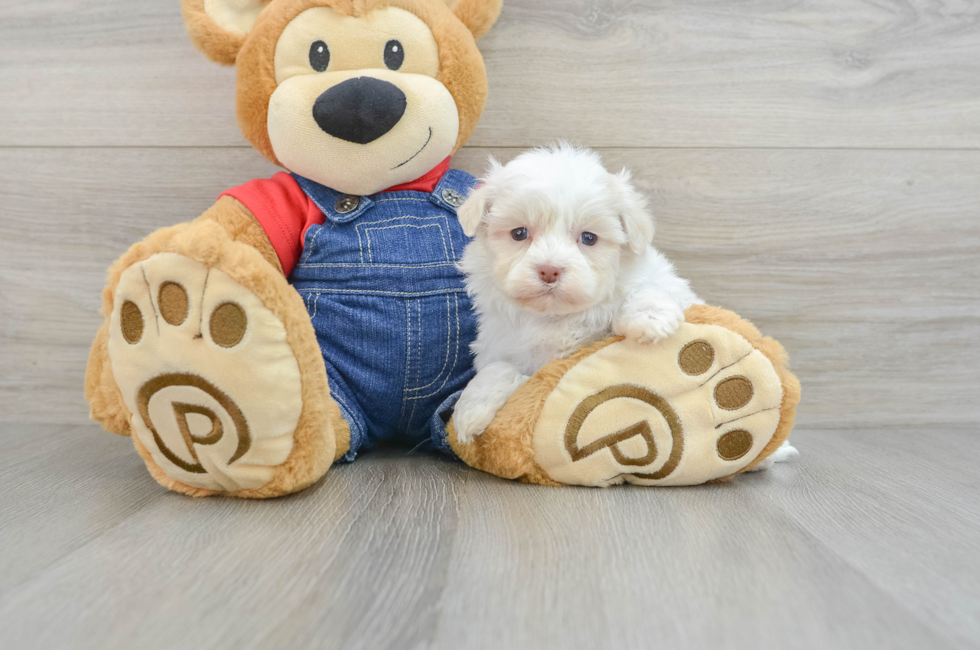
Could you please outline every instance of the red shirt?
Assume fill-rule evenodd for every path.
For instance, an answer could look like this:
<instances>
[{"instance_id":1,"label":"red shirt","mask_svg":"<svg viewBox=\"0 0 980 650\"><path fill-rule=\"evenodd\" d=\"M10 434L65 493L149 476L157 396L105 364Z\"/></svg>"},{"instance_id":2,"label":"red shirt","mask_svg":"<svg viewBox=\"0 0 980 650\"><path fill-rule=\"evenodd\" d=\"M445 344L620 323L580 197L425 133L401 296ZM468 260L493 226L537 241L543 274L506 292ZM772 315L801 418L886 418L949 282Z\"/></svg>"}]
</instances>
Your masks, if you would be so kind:
<instances>
[{"instance_id":1,"label":"red shirt","mask_svg":"<svg viewBox=\"0 0 980 650\"><path fill-rule=\"evenodd\" d=\"M269 179L257 179L226 191L221 196L231 196L246 206L259 222L267 234L279 258L284 274L288 276L299 259L303 250L306 233L310 226L323 224L325 215L302 190L294 178L289 173L279 172ZM451 158L447 158L435 168L417 180L390 188L383 192L408 191L433 192L449 168Z\"/></svg>"}]
</instances>

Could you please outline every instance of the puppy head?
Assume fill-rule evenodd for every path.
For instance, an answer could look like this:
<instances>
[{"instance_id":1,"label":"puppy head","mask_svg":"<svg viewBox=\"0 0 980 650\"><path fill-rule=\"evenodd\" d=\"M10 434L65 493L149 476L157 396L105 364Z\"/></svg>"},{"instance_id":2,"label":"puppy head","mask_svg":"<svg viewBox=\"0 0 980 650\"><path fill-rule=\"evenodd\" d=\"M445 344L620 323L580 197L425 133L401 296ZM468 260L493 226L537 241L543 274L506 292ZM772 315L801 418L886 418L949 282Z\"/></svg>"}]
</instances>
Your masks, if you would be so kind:
<instances>
[{"instance_id":1,"label":"puppy head","mask_svg":"<svg viewBox=\"0 0 980 650\"><path fill-rule=\"evenodd\" d=\"M238 66L237 114L244 134L264 156L296 173L342 192L360 195L370 194L423 176L466 142L482 112L487 94L487 81L483 61L474 41L496 21L503 0L182 0L185 20L193 42L213 60Z\"/></svg>"},{"instance_id":2,"label":"puppy head","mask_svg":"<svg viewBox=\"0 0 980 650\"><path fill-rule=\"evenodd\" d=\"M623 255L641 255L651 243L654 232L653 221L640 194L631 186L629 173L609 174L595 153L561 143L550 147L526 152L504 166L492 159L482 184L459 210L460 221L467 234L475 237L472 253L463 265L468 274L485 276L511 301L524 308L548 314L569 314L588 309L612 297Z\"/></svg>"}]
</instances>

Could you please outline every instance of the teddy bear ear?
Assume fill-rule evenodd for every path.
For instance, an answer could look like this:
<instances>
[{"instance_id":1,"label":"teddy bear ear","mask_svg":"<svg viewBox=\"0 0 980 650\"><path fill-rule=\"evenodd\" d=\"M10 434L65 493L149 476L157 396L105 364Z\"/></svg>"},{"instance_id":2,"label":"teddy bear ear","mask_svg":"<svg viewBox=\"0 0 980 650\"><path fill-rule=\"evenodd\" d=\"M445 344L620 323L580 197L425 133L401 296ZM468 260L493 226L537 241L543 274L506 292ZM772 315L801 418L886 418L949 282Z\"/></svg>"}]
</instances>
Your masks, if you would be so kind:
<instances>
[{"instance_id":1,"label":"teddy bear ear","mask_svg":"<svg viewBox=\"0 0 980 650\"><path fill-rule=\"evenodd\" d=\"M237 55L254 23L263 9L269 4L270 0L182 0L182 10L187 30L194 45L210 59L222 65L234 65Z\"/></svg>"},{"instance_id":2,"label":"teddy bear ear","mask_svg":"<svg viewBox=\"0 0 980 650\"><path fill-rule=\"evenodd\" d=\"M464 23L476 39L481 38L495 23L501 11L503 0L447 0L450 7L458 18Z\"/></svg>"}]
</instances>

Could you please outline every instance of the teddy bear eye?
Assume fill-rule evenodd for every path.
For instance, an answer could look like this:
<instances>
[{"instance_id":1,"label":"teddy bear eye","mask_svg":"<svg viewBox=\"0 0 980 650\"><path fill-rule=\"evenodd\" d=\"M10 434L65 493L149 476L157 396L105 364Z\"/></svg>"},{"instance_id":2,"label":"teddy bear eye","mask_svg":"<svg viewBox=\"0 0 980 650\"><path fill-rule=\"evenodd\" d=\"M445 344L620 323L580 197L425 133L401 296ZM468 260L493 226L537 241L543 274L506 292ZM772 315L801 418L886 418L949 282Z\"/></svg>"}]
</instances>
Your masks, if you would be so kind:
<instances>
[{"instance_id":1,"label":"teddy bear eye","mask_svg":"<svg viewBox=\"0 0 980 650\"><path fill-rule=\"evenodd\" d=\"M404 49L399 40L391 40L387 42L384 51L384 61L386 66L391 70L399 70L403 63L405 56Z\"/></svg>"},{"instance_id":2,"label":"teddy bear eye","mask_svg":"<svg viewBox=\"0 0 980 650\"><path fill-rule=\"evenodd\" d=\"M594 246L598 240L598 236L590 232L584 232L580 235L579 240L583 245L588 246Z\"/></svg>"},{"instance_id":3,"label":"teddy bear eye","mask_svg":"<svg viewBox=\"0 0 980 650\"><path fill-rule=\"evenodd\" d=\"M529 235L527 228L522 227L511 230L511 234L512 238L516 241L523 241L527 239Z\"/></svg>"},{"instance_id":4,"label":"teddy bear eye","mask_svg":"<svg viewBox=\"0 0 980 650\"><path fill-rule=\"evenodd\" d=\"M311 67L317 72L322 72L326 70L330 61L330 53L327 45L323 40L319 40L312 43L309 53L309 59Z\"/></svg>"}]
</instances>

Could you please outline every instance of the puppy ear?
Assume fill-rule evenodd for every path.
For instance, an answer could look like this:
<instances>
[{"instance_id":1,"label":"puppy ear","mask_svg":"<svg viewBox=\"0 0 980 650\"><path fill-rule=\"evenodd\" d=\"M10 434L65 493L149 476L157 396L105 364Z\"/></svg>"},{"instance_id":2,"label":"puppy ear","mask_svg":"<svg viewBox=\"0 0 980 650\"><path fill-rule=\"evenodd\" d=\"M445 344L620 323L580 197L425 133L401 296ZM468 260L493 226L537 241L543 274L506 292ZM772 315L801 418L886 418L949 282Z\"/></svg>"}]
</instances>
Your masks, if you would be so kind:
<instances>
[{"instance_id":1,"label":"puppy ear","mask_svg":"<svg viewBox=\"0 0 980 650\"><path fill-rule=\"evenodd\" d=\"M646 199L632 185L630 172L624 168L619 174L611 176L614 192L620 196L620 218L631 249L638 254L646 250L653 240L655 232L653 215L649 212Z\"/></svg>"},{"instance_id":2,"label":"puppy ear","mask_svg":"<svg viewBox=\"0 0 980 650\"><path fill-rule=\"evenodd\" d=\"M458 18L463 22L477 40L481 38L493 25L499 16L504 0L448 0L449 5Z\"/></svg>"},{"instance_id":3,"label":"puppy ear","mask_svg":"<svg viewBox=\"0 0 980 650\"><path fill-rule=\"evenodd\" d=\"M234 65L239 51L259 14L271 0L182 0L182 11L188 33L195 47L206 55L211 60L223 65Z\"/></svg>"},{"instance_id":4,"label":"puppy ear","mask_svg":"<svg viewBox=\"0 0 980 650\"><path fill-rule=\"evenodd\" d=\"M458 210L457 215L464 232L469 237L474 237L481 224L484 220L490 205L490 189L486 184L482 184L470 194L468 198Z\"/></svg>"},{"instance_id":5,"label":"puppy ear","mask_svg":"<svg viewBox=\"0 0 980 650\"><path fill-rule=\"evenodd\" d=\"M457 212L458 218L465 234L469 237L474 237L480 226L485 220L492 204L493 192L490 181L503 166L491 155L488 160L487 172L478 187L472 191L467 199Z\"/></svg>"}]
</instances>

